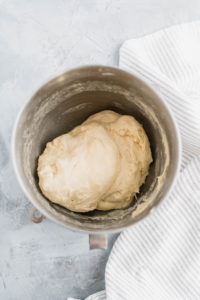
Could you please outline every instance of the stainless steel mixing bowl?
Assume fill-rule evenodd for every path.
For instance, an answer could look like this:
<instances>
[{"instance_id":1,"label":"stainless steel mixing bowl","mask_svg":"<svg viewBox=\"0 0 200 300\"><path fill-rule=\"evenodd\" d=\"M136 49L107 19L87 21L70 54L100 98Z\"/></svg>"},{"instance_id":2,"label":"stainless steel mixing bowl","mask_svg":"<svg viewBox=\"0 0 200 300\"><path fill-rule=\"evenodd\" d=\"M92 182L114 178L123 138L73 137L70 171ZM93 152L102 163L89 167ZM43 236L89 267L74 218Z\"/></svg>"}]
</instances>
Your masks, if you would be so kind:
<instances>
[{"instance_id":1,"label":"stainless steel mixing bowl","mask_svg":"<svg viewBox=\"0 0 200 300\"><path fill-rule=\"evenodd\" d=\"M175 123L169 110L157 93L139 78L117 68L102 66L86 66L69 71L55 78L40 88L24 107L18 117L13 131L12 148L13 161L17 177L25 193L39 211L52 220L74 230L97 233L119 231L133 224L148 214L168 193L176 176L180 159L180 140ZM38 186L37 167L38 156L42 153L47 142L62 134L66 133L76 126L80 124L90 115L105 109L110 109L123 114L133 115L143 126L149 138L153 157L153 162L150 167L150 171L145 183L137 197L128 208L106 212L100 211L95 211L87 213L75 213L49 201L42 194Z\"/></svg>"}]
</instances>

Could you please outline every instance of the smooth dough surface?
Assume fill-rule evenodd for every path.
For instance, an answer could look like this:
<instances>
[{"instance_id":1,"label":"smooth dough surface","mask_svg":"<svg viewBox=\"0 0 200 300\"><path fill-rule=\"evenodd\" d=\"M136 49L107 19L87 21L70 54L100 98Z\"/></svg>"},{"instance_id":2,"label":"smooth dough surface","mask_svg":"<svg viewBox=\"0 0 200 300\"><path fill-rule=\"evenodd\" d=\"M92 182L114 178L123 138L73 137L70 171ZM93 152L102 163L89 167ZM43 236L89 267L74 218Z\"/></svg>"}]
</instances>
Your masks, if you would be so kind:
<instances>
[{"instance_id":1,"label":"smooth dough surface","mask_svg":"<svg viewBox=\"0 0 200 300\"><path fill-rule=\"evenodd\" d=\"M85 122L78 126L68 133L58 137L47 144L43 154L39 157L38 166L39 185L44 195L51 201L76 212L87 212L95 209L104 210L123 208L127 206L131 201L134 195L139 192L139 188L145 181L152 158L149 141L145 132L140 123L131 116L121 115L115 112L107 110L100 112L89 117Z\"/></svg>"}]
</instances>

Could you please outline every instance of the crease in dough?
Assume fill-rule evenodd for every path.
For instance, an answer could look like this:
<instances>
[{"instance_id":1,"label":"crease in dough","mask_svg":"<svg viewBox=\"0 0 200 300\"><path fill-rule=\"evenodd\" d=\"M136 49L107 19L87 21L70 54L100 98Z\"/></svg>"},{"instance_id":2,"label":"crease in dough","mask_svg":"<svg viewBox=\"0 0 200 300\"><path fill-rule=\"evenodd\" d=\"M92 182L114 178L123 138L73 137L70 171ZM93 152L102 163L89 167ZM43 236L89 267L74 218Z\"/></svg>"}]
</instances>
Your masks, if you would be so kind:
<instances>
[{"instance_id":1,"label":"crease in dough","mask_svg":"<svg viewBox=\"0 0 200 300\"><path fill-rule=\"evenodd\" d=\"M106 110L90 116L87 120L68 133L60 136L47 144L45 149L38 161L38 167L39 185L43 194L51 201L76 212L84 212L91 211L95 209L106 210L124 208L129 205L134 195L139 192L140 187L145 181L152 158L150 146L148 138L141 124L131 116L121 115L112 111Z\"/></svg>"}]
</instances>

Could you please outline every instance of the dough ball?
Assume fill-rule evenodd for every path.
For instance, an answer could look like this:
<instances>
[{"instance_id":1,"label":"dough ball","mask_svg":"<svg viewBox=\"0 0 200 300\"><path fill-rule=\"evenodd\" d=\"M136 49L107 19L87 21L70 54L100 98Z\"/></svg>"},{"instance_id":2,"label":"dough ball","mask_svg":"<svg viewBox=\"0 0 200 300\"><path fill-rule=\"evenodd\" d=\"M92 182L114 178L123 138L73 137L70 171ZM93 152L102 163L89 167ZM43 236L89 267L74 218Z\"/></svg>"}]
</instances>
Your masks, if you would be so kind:
<instances>
[{"instance_id":1,"label":"dough ball","mask_svg":"<svg viewBox=\"0 0 200 300\"><path fill-rule=\"evenodd\" d=\"M89 117L82 125L76 127L68 133L58 137L47 144L43 154L39 157L38 166L39 185L44 195L51 201L76 212L84 212L91 211L95 209L104 210L123 208L127 206L131 201L134 195L139 192L139 188L143 184L148 173L149 166L152 161L151 151L148 139L142 126L131 116L121 115L112 111L103 111Z\"/></svg>"}]
</instances>

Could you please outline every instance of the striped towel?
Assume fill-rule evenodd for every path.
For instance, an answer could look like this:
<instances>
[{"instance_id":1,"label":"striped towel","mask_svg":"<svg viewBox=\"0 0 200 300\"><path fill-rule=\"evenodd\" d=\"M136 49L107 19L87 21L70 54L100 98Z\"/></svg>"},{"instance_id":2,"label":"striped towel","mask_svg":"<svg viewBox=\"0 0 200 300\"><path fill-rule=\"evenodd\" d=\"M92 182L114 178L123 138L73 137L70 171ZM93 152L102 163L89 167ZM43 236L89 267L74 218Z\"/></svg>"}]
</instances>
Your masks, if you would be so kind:
<instances>
[{"instance_id":1,"label":"striped towel","mask_svg":"<svg viewBox=\"0 0 200 300\"><path fill-rule=\"evenodd\" d=\"M200 21L187 24L177 25L145 37L126 41L120 49L120 68L139 74L149 82L163 97L170 106L178 122L182 139L183 151L182 168L175 187L171 193L152 214L121 234L114 246L108 261L105 274L106 290L98 293L87 298L87 300L194 300L200 300Z\"/></svg>"}]
</instances>

